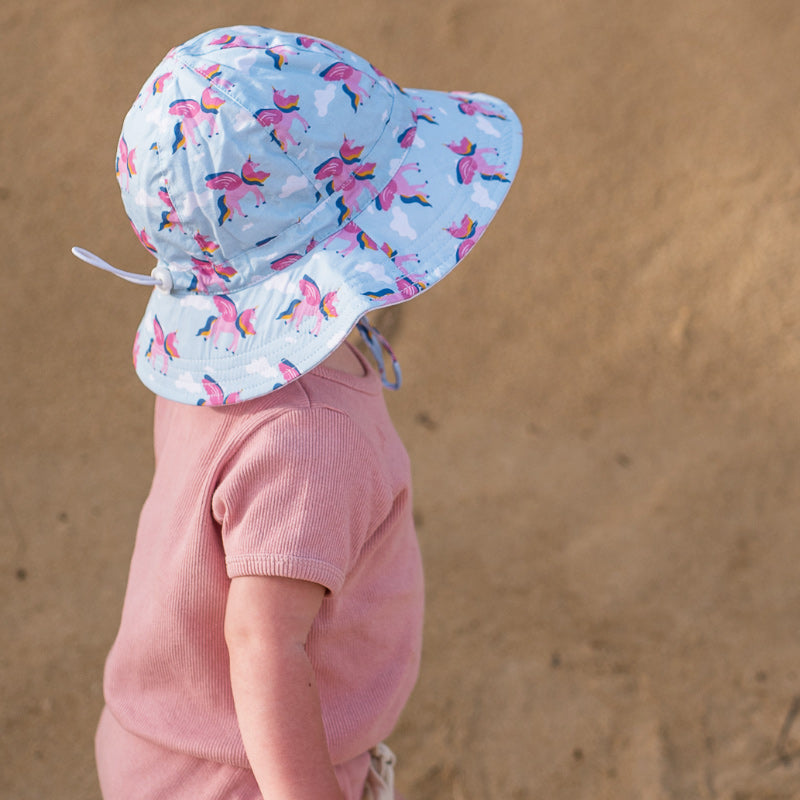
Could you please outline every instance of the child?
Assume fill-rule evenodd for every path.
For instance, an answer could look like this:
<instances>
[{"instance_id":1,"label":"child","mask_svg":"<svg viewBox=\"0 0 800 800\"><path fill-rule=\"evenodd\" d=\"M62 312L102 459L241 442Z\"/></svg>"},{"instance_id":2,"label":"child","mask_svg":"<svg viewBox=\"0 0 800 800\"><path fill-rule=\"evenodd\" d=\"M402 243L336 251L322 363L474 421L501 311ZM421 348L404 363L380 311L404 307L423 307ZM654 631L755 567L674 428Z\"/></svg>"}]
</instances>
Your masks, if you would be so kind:
<instances>
[{"instance_id":1,"label":"child","mask_svg":"<svg viewBox=\"0 0 800 800\"><path fill-rule=\"evenodd\" d=\"M423 609L422 571L413 523L408 459L385 410L377 374L345 338L357 325L377 359L384 385L400 383L384 371L382 352L392 352L363 316L372 309L405 301L439 281L469 252L504 199L520 159L521 124L507 105L490 96L401 89L363 59L329 42L267 29L241 27L207 32L171 51L149 78L125 120L115 165L124 203L137 237L158 260L150 277L124 273L82 249L75 255L136 282L155 286L132 355L138 375L155 393L155 475L139 524L119 632L106 664L104 684L106 702L96 739L99 778L105 800L330 799L392 798L392 754L380 741L390 734L417 677Z\"/></svg>"}]
</instances>

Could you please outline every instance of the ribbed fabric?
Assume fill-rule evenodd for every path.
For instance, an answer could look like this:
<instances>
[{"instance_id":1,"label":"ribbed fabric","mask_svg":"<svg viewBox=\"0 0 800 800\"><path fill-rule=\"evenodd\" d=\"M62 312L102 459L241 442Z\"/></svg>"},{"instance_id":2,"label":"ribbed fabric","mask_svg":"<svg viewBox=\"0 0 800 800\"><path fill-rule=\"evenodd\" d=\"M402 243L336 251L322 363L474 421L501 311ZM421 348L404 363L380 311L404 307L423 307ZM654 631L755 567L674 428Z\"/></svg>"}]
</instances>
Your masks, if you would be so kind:
<instances>
[{"instance_id":1,"label":"ribbed fabric","mask_svg":"<svg viewBox=\"0 0 800 800\"><path fill-rule=\"evenodd\" d=\"M358 759L358 768L337 772L362 776L363 754L390 733L416 679L419 664L423 601L421 564L412 519L410 473L407 455L388 417L377 376L362 360L368 375L360 378L321 368L263 398L228 407L192 407L157 398L155 421L156 474L139 523L119 633L107 661L104 684L107 707L121 729L165 752L154 775L131 774L122 762L106 783L117 786L135 780L135 797L158 797L159 786L176 785L169 768L170 754L181 754L174 767L182 774L195 758L247 771L248 765L234 709L223 629L224 612L230 578L242 575L275 575L319 582L329 590L308 638L307 650L317 678L330 754L335 765ZM110 754L125 737L103 735L111 726L102 724L97 735L99 765L126 761ZM361 786L347 789L347 796L360 797ZM152 780L152 791L142 795L142 783ZM206 795L191 793L192 800L205 800Z\"/></svg>"}]
</instances>

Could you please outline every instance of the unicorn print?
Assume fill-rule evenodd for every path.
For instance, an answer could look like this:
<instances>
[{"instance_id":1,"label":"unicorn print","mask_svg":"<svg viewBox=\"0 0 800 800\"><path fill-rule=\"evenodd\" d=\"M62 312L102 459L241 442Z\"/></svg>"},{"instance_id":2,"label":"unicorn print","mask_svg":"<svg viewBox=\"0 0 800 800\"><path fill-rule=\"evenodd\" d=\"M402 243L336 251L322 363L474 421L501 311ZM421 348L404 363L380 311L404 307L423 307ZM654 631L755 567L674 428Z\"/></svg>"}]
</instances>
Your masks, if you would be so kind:
<instances>
[{"instance_id":1,"label":"unicorn print","mask_svg":"<svg viewBox=\"0 0 800 800\"><path fill-rule=\"evenodd\" d=\"M409 163L399 168L395 174L378 196L376 203L379 210L386 210L390 208L396 196L404 203L418 203L424 206L431 206L430 201L424 190L427 185L427 180L420 184L411 184L404 175L411 170L419 171L419 163Z\"/></svg>"},{"instance_id":2,"label":"unicorn print","mask_svg":"<svg viewBox=\"0 0 800 800\"><path fill-rule=\"evenodd\" d=\"M202 381L202 384L208 399L198 399L197 405L221 406L236 403L239 399L239 392L235 392L225 396L224 392L220 384L209 375L205 375Z\"/></svg>"},{"instance_id":3,"label":"unicorn print","mask_svg":"<svg viewBox=\"0 0 800 800\"><path fill-rule=\"evenodd\" d=\"M259 49L264 49L263 45L249 43L243 36L228 34L227 35L223 35L209 42L210 45L221 45L222 49L236 48Z\"/></svg>"},{"instance_id":4,"label":"unicorn print","mask_svg":"<svg viewBox=\"0 0 800 800\"><path fill-rule=\"evenodd\" d=\"M361 84L363 79L368 79L366 75L353 67L340 61L331 65L320 73L320 77L329 82L339 82L343 91L349 97L353 111L357 112L362 100L369 97L367 90L363 88Z\"/></svg>"},{"instance_id":5,"label":"unicorn print","mask_svg":"<svg viewBox=\"0 0 800 800\"><path fill-rule=\"evenodd\" d=\"M292 362L285 358L283 358L278 366L282 377L285 382L288 382L300 376L299 371Z\"/></svg>"},{"instance_id":6,"label":"unicorn print","mask_svg":"<svg viewBox=\"0 0 800 800\"><path fill-rule=\"evenodd\" d=\"M260 188L269 176L269 173L258 170L258 166L249 156L239 174L232 172L221 172L205 176L206 186L214 190L222 190L223 194L218 199L217 204L220 212L218 221L220 225L231 218L234 212L243 217L248 216L241 210L240 201L249 194L253 194L256 200L256 208L267 201Z\"/></svg>"},{"instance_id":7,"label":"unicorn print","mask_svg":"<svg viewBox=\"0 0 800 800\"><path fill-rule=\"evenodd\" d=\"M457 262L462 260L469 252L486 229L486 225L480 226L466 214L465 214L460 223L452 223L446 230L455 238L461 240L461 244L457 247Z\"/></svg>"},{"instance_id":8,"label":"unicorn print","mask_svg":"<svg viewBox=\"0 0 800 800\"><path fill-rule=\"evenodd\" d=\"M388 243L384 242L380 249L397 267L404 271L403 264L408 261L420 262L417 254L411 253L401 255L398 251L392 248Z\"/></svg>"},{"instance_id":9,"label":"unicorn print","mask_svg":"<svg viewBox=\"0 0 800 800\"><path fill-rule=\"evenodd\" d=\"M223 89L228 90L233 88L233 84L229 81L221 77L222 73L221 64L217 63L204 67L198 67L197 73L212 83Z\"/></svg>"},{"instance_id":10,"label":"unicorn print","mask_svg":"<svg viewBox=\"0 0 800 800\"><path fill-rule=\"evenodd\" d=\"M415 123L417 123L421 120L437 126L438 124L433 115L433 111L431 108L423 107L417 107L412 113L412 117Z\"/></svg>"},{"instance_id":11,"label":"unicorn print","mask_svg":"<svg viewBox=\"0 0 800 800\"><path fill-rule=\"evenodd\" d=\"M178 216L177 212L165 185L158 190L159 197L167 207L166 211L162 211L162 215L159 230L170 230L176 226L183 232L183 227Z\"/></svg>"},{"instance_id":12,"label":"unicorn print","mask_svg":"<svg viewBox=\"0 0 800 800\"><path fill-rule=\"evenodd\" d=\"M169 113L180 118L174 127L175 138L172 149L174 153L186 146L186 140L187 134L193 145L198 145L196 133L202 121L207 123L209 130L208 137L212 137L216 132L216 116L219 112L219 108L224 104L225 100L214 93L211 87L207 87L202 93L200 102L193 99L179 99L170 104Z\"/></svg>"},{"instance_id":13,"label":"unicorn print","mask_svg":"<svg viewBox=\"0 0 800 800\"><path fill-rule=\"evenodd\" d=\"M392 261L403 275L395 277L396 291L386 288L373 291L363 292L364 296L368 297L372 300L377 300L384 304L391 302L401 302L408 299L425 290L428 285L422 280L426 277L426 273L412 274L402 265L403 261L413 260L418 261L417 255L413 254L400 255L385 242L380 248Z\"/></svg>"},{"instance_id":14,"label":"unicorn print","mask_svg":"<svg viewBox=\"0 0 800 800\"><path fill-rule=\"evenodd\" d=\"M365 147L356 145L353 140L345 138L339 150L339 157L331 157L315 168L314 173L318 180L331 179L325 188L330 196L340 191L341 195L337 200L336 204L340 211L338 223L340 224L351 215L352 211L362 212L359 199L365 189L369 192L371 201L379 194L371 180L376 165L373 161L362 164L359 161Z\"/></svg>"},{"instance_id":15,"label":"unicorn print","mask_svg":"<svg viewBox=\"0 0 800 800\"><path fill-rule=\"evenodd\" d=\"M287 141L293 145L298 145L298 141L292 136L290 130L293 122L298 121L307 133L310 124L299 114L299 95L288 95L273 88L273 101L276 107L257 111L255 115L260 124L265 127L273 126L272 138L280 147L282 151L286 150Z\"/></svg>"},{"instance_id":16,"label":"unicorn print","mask_svg":"<svg viewBox=\"0 0 800 800\"><path fill-rule=\"evenodd\" d=\"M323 321L338 315L334 305L336 301L337 291L330 291L323 297L317 284L310 276L304 275L299 282L299 287L304 299L293 299L285 311L281 312L276 319L281 320L287 323L294 321L296 329L299 333L301 322L307 317L311 317L314 324L310 332L315 336L319 334Z\"/></svg>"},{"instance_id":17,"label":"unicorn print","mask_svg":"<svg viewBox=\"0 0 800 800\"><path fill-rule=\"evenodd\" d=\"M209 294L214 287L225 289L228 282L238 273L233 267L213 263L213 262L192 257L192 267L193 277L187 290L205 294Z\"/></svg>"},{"instance_id":18,"label":"unicorn print","mask_svg":"<svg viewBox=\"0 0 800 800\"><path fill-rule=\"evenodd\" d=\"M163 329L157 317L154 317L153 324L154 335L149 344L145 356L150 362L154 369L157 367L157 361L161 360L160 372L166 376L169 362L174 358L180 357L177 351L177 332L171 332L165 336Z\"/></svg>"},{"instance_id":19,"label":"unicorn print","mask_svg":"<svg viewBox=\"0 0 800 800\"><path fill-rule=\"evenodd\" d=\"M199 231L195 234L194 239L203 254L209 257L213 256L215 252L219 249L220 245L211 239L203 236Z\"/></svg>"},{"instance_id":20,"label":"unicorn print","mask_svg":"<svg viewBox=\"0 0 800 800\"><path fill-rule=\"evenodd\" d=\"M460 100L458 107L459 111L465 115L472 116L479 114L488 117L505 120L506 116L496 110L490 105L474 98L462 97L455 95L456 98Z\"/></svg>"},{"instance_id":21,"label":"unicorn print","mask_svg":"<svg viewBox=\"0 0 800 800\"><path fill-rule=\"evenodd\" d=\"M131 178L136 175L135 160L135 148L129 150L123 135L119 141L116 163L116 178L122 187L123 176L125 180L124 190L128 190Z\"/></svg>"},{"instance_id":22,"label":"unicorn print","mask_svg":"<svg viewBox=\"0 0 800 800\"><path fill-rule=\"evenodd\" d=\"M325 247L339 239L344 239L347 244L344 249L333 248L341 255L345 256L354 251L357 247L363 250L379 250L376 242L369 237L359 226L352 222L348 222L344 226L329 237L325 242Z\"/></svg>"},{"instance_id":23,"label":"unicorn print","mask_svg":"<svg viewBox=\"0 0 800 800\"><path fill-rule=\"evenodd\" d=\"M154 255L157 255L157 251L155 247L148 237L145 229L139 230L136 226L133 221L129 219L130 224L143 247Z\"/></svg>"},{"instance_id":24,"label":"unicorn print","mask_svg":"<svg viewBox=\"0 0 800 800\"><path fill-rule=\"evenodd\" d=\"M255 308L250 308L240 313L232 300L226 295L216 295L213 299L214 303L220 314L219 316L210 316L204 326L198 331L197 336L210 338L214 347L218 347L220 337L224 334L230 334L230 344L225 350L235 353L239 339L255 334L254 323Z\"/></svg>"},{"instance_id":25,"label":"unicorn print","mask_svg":"<svg viewBox=\"0 0 800 800\"><path fill-rule=\"evenodd\" d=\"M460 156L457 166L458 183L469 185L476 174L485 180L497 180L508 183L508 177L502 172L504 165L497 165L489 164L484 157L484 154L492 153L497 156L496 148L477 148L467 137L463 137L459 143L451 142L447 146L452 152Z\"/></svg>"},{"instance_id":26,"label":"unicorn print","mask_svg":"<svg viewBox=\"0 0 800 800\"><path fill-rule=\"evenodd\" d=\"M271 269L275 271L282 271L298 261L303 257L303 254L297 253L289 253L277 259L273 260L270 264ZM316 240L313 236L305 248L305 254L308 254L318 245Z\"/></svg>"}]
</instances>

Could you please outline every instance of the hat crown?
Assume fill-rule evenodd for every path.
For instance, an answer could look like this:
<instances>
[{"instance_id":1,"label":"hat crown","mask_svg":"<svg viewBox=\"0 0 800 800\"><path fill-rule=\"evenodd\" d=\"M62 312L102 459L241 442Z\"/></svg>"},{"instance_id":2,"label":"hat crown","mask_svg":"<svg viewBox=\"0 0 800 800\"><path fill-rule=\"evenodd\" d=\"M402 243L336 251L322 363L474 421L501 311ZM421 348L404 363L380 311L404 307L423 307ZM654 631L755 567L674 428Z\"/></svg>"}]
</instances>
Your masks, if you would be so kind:
<instances>
[{"instance_id":1,"label":"hat crown","mask_svg":"<svg viewBox=\"0 0 800 800\"><path fill-rule=\"evenodd\" d=\"M402 91L361 57L328 42L261 28L230 28L208 32L171 51L150 76L124 121L117 157L117 174L127 212L141 242L173 273L176 290L197 290L199 282L213 294L213 285L197 280L204 270L224 271L226 292L267 279L364 211L401 165L415 126L411 103Z\"/></svg>"}]
</instances>

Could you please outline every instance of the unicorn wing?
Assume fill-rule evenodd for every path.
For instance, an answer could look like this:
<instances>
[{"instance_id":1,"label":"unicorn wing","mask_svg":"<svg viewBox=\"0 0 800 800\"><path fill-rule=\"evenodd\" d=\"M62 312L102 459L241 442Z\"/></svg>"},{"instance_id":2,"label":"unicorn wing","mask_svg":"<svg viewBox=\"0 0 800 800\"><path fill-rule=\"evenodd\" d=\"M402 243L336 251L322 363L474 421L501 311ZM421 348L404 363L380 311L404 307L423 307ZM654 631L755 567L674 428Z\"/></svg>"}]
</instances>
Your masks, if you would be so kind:
<instances>
[{"instance_id":1,"label":"unicorn wing","mask_svg":"<svg viewBox=\"0 0 800 800\"><path fill-rule=\"evenodd\" d=\"M209 398L210 405L222 405L224 402L224 396L222 388L214 379L207 375L203 377L202 384L204 389Z\"/></svg>"},{"instance_id":2,"label":"unicorn wing","mask_svg":"<svg viewBox=\"0 0 800 800\"><path fill-rule=\"evenodd\" d=\"M171 103L169 109L170 114L178 116L195 116L200 110L200 105L197 101L189 99L180 99Z\"/></svg>"},{"instance_id":3,"label":"unicorn wing","mask_svg":"<svg viewBox=\"0 0 800 800\"><path fill-rule=\"evenodd\" d=\"M215 305L219 311L222 318L227 321L235 320L237 316L237 312L235 304L225 295L215 295L213 299Z\"/></svg>"},{"instance_id":4,"label":"unicorn wing","mask_svg":"<svg viewBox=\"0 0 800 800\"><path fill-rule=\"evenodd\" d=\"M154 317L153 324L154 338L157 344L163 347L165 340L163 329L160 323L156 317Z\"/></svg>"},{"instance_id":5,"label":"unicorn wing","mask_svg":"<svg viewBox=\"0 0 800 800\"><path fill-rule=\"evenodd\" d=\"M232 172L220 172L205 176L206 186L212 189L232 190L241 186L243 182L241 177L237 174Z\"/></svg>"},{"instance_id":6,"label":"unicorn wing","mask_svg":"<svg viewBox=\"0 0 800 800\"><path fill-rule=\"evenodd\" d=\"M282 112L276 108L270 109L262 109L256 112L255 116L259 123L264 127L278 124L282 118Z\"/></svg>"},{"instance_id":7,"label":"unicorn wing","mask_svg":"<svg viewBox=\"0 0 800 800\"><path fill-rule=\"evenodd\" d=\"M334 176L342 174L344 167L343 161L337 157L331 157L317 167L314 171L315 176L320 179Z\"/></svg>"},{"instance_id":8,"label":"unicorn wing","mask_svg":"<svg viewBox=\"0 0 800 800\"><path fill-rule=\"evenodd\" d=\"M460 159L457 165L457 172L458 182L463 185L469 185L477 171L475 161L472 157L465 157Z\"/></svg>"},{"instance_id":9,"label":"unicorn wing","mask_svg":"<svg viewBox=\"0 0 800 800\"><path fill-rule=\"evenodd\" d=\"M306 301L314 306L318 306L321 301L321 294L318 286L311 277L305 274L299 282L299 288Z\"/></svg>"},{"instance_id":10,"label":"unicorn wing","mask_svg":"<svg viewBox=\"0 0 800 800\"><path fill-rule=\"evenodd\" d=\"M320 77L327 81L343 81L353 75L353 68L343 62L336 62L321 72Z\"/></svg>"}]
</instances>

